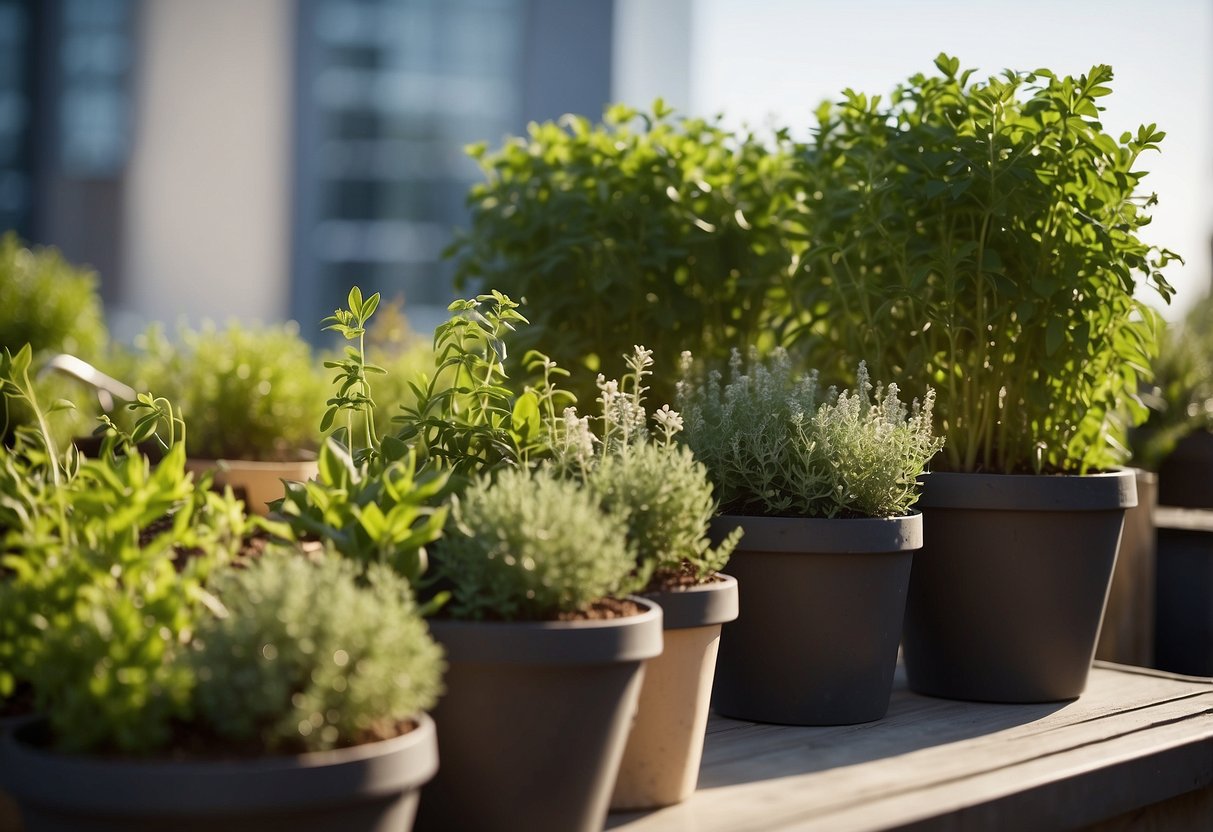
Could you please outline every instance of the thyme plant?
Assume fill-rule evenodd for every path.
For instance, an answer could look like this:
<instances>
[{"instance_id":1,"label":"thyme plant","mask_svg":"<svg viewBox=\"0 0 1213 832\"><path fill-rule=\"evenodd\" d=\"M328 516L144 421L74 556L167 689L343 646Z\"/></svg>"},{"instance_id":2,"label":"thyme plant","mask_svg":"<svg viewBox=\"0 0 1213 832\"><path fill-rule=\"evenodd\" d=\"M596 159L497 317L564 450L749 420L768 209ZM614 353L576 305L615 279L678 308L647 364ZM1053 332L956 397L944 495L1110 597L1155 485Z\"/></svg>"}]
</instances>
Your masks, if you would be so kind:
<instances>
[{"instance_id":1,"label":"thyme plant","mask_svg":"<svg viewBox=\"0 0 1213 832\"><path fill-rule=\"evenodd\" d=\"M689 352L683 355L683 378L679 383L679 404L685 424L684 440L708 469L725 513L776 516L833 517L891 517L906 514L917 498L917 478L944 444L932 431L934 392L929 388L921 403L902 404L897 384L871 386L866 365L860 362L854 391L821 388L816 370L806 375L795 375L786 352L779 348L766 360L753 353L747 363L734 351L727 380L716 370L701 372Z\"/></svg>"},{"instance_id":2,"label":"thyme plant","mask_svg":"<svg viewBox=\"0 0 1213 832\"><path fill-rule=\"evenodd\" d=\"M1134 294L1141 282L1168 301L1174 292L1161 271L1176 255L1140 239L1157 197L1140 193L1142 154L1156 150L1165 134L1151 124L1114 137L1101 126L1102 99L1111 93L1112 69L1101 65L1078 77L1012 70L979 82L952 57L937 57L938 75L915 74L887 98L846 91L841 101L818 109L815 136L802 153L802 188L814 197L804 205L817 243L804 252L797 296L810 321L796 337L817 364L841 373L840 363L866 356L876 374L915 389L936 386L941 430L948 440L941 466L959 471L1080 473L1123 461L1126 420L1139 421L1146 413L1137 397L1156 349L1159 315Z\"/></svg>"}]
</instances>

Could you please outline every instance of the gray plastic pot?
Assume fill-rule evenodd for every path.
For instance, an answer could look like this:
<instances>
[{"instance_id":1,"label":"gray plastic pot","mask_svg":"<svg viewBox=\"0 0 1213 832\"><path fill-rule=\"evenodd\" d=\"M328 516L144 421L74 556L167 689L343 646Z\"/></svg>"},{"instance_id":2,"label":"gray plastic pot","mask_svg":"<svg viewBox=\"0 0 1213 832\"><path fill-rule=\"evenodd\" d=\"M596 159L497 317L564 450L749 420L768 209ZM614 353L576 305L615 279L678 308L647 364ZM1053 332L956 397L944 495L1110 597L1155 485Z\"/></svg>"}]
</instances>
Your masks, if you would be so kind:
<instances>
[{"instance_id":1,"label":"gray plastic pot","mask_svg":"<svg viewBox=\"0 0 1213 832\"><path fill-rule=\"evenodd\" d=\"M837 519L722 516L713 522L712 537L722 537L739 524L745 533L728 566L739 583L743 615L723 628L712 706L723 715L739 719L794 725L832 725L868 722L882 718L888 709L913 551L922 545L922 517L917 514L884 519Z\"/></svg>"},{"instance_id":2,"label":"gray plastic pot","mask_svg":"<svg viewBox=\"0 0 1213 832\"><path fill-rule=\"evenodd\" d=\"M1085 476L1052 476L934 473L925 476L919 507L923 512L927 544L916 558L907 607L903 649L909 687L922 694L965 700L1022 703L1068 700L1082 694L1095 650L1126 509L1137 504L1135 473L1129 469Z\"/></svg>"},{"instance_id":3,"label":"gray plastic pot","mask_svg":"<svg viewBox=\"0 0 1213 832\"><path fill-rule=\"evenodd\" d=\"M433 776L438 764L434 724L422 714L417 729L395 738L331 751L251 760L181 762L160 760L139 761L67 755L45 750L31 743L44 728L44 723L28 724L4 740L0 750L0 767L21 810L26 832L165 832L280 832L327 832L334 829L397 832L410 828L421 786Z\"/></svg>"},{"instance_id":4,"label":"gray plastic pot","mask_svg":"<svg viewBox=\"0 0 1213 832\"><path fill-rule=\"evenodd\" d=\"M610 804L612 810L646 809L672 805L688 798L696 788L703 748L722 625L738 617L738 584L735 578L719 574L716 581L667 592L645 594L662 608L664 617L663 652L647 663L636 717L630 732Z\"/></svg>"},{"instance_id":5,"label":"gray plastic pot","mask_svg":"<svg viewBox=\"0 0 1213 832\"><path fill-rule=\"evenodd\" d=\"M610 620L551 622L486 622L430 620L431 633L447 653L446 692L435 711L442 768L425 793L417 817L418 830L526 830L530 832L597 832L601 830L641 687L644 663L662 652L662 610L653 603L634 598L645 609L641 614Z\"/></svg>"}]
</instances>

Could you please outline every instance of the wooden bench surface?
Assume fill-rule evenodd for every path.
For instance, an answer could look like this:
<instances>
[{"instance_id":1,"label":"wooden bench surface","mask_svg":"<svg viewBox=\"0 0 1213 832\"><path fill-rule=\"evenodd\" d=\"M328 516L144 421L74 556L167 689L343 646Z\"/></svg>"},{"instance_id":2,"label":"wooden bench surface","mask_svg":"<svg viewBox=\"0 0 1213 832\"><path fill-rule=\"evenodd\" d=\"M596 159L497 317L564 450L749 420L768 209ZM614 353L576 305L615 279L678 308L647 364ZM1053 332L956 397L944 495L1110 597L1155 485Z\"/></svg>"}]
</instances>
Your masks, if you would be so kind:
<instances>
[{"instance_id":1,"label":"wooden bench surface","mask_svg":"<svg viewBox=\"0 0 1213 832\"><path fill-rule=\"evenodd\" d=\"M748 830L1022 829L1041 830L1078 828L1199 790L1213 792L1213 681L1097 662L1083 697L1068 703L1017 705L966 703L920 696L907 691L900 667L889 712L884 720L857 726L802 728L751 723L711 717L697 793L686 803L654 812L611 815L606 828L636 832L744 832Z\"/></svg>"}]
</instances>

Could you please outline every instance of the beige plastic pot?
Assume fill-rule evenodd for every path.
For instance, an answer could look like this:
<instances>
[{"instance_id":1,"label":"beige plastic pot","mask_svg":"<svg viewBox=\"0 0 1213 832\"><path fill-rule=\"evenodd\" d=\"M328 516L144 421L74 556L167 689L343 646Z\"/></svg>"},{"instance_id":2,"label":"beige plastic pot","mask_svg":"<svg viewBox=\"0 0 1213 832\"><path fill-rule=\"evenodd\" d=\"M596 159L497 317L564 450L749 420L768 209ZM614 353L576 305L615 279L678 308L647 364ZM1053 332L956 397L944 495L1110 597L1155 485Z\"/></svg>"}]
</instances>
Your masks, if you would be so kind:
<instances>
[{"instance_id":1,"label":"beige plastic pot","mask_svg":"<svg viewBox=\"0 0 1213 832\"><path fill-rule=\"evenodd\" d=\"M647 663L637 714L628 739L611 802L611 810L649 809L672 805L687 799L696 789L722 625L738 617L738 585L736 579L721 574L716 581L680 590L645 595L662 607L664 618L663 653Z\"/></svg>"},{"instance_id":2,"label":"beige plastic pot","mask_svg":"<svg viewBox=\"0 0 1213 832\"><path fill-rule=\"evenodd\" d=\"M219 488L230 486L235 494L244 501L248 512L264 515L268 514L268 503L283 497L285 492L282 480L304 482L316 476L318 472L317 462L313 460L274 462L243 460L219 460L189 459L185 468L197 476L208 471L214 471L214 485Z\"/></svg>"}]
</instances>

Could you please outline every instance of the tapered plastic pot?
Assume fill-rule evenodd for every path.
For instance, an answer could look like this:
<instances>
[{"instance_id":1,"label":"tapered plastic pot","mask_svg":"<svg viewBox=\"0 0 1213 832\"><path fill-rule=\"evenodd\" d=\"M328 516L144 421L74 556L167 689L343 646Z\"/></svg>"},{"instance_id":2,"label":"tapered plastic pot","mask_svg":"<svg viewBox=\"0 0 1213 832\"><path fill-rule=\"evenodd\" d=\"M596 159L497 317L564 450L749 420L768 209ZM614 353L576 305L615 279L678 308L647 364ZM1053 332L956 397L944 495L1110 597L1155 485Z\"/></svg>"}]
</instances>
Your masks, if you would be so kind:
<instances>
[{"instance_id":1,"label":"tapered plastic pot","mask_svg":"<svg viewBox=\"0 0 1213 832\"><path fill-rule=\"evenodd\" d=\"M738 580L743 615L723 628L712 704L719 713L733 718L790 725L837 725L875 721L886 714L890 697L913 552L922 545L922 517L915 513L903 517L874 519L781 518L725 516L713 521L712 537L722 537L740 524L745 534L730 559L729 570Z\"/></svg>"},{"instance_id":2,"label":"tapered plastic pot","mask_svg":"<svg viewBox=\"0 0 1213 832\"><path fill-rule=\"evenodd\" d=\"M602 828L640 690L645 662L662 651L662 610L653 603L635 598L643 606L641 614L606 620L547 622L484 622L431 620L431 633L447 653L446 692L435 711L442 770L426 790L417 818L418 830L474 832L478 830L526 830L530 832L598 832Z\"/></svg>"},{"instance_id":3,"label":"tapered plastic pot","mask_svg":"<svg viewBox=\"0 0 1213 832\"><path fill-rule=\"evenodd\" d=\"M927 542L916 558L907 607L903 649L909 687L918 693L955 699L1015 703L1058 701L1077 698L1084 690L1098 637L1126 509L1137 504L1135 473L1129 469L1084 476L1053 476L935 473L924 476L920 502Z\"/></svg>"},{"instance_id":4,"label":"tapered plastic pot","mask_svg":"<svg viewBox=\"0 0 1213 832\"><path fill-rule=\"evenodd\" d=\"M663 652L646 664L637 714L628 738L611 801L611 810L658 808L684 801L695 791L702 754L722 625L738 618L738 583L732 576L718 575L716 581L672 591L645 595L664 610Z\"/></svg>"},{"instance_id":5,"label":"tapered plastic pot","mask_svg":"<svg viewBox=\"0 0 1213 832\"><path fill-rule=\"evenodd\" d=\"M244 501L247 512L265 516L268 512L268 503L283 497L286 492L282 481L303 482L311 479L319 473L317 460L275 461L188 459L185 468L197 476L209 471L214 473L213 484L218 488L231 487L235 495Z\"/></svg>"},{"instance_id":6,"label":"tapered plastic pot","mask_svg":"<svg viewBox=\"0 0 1213 832\"><path fill-rule=\"evenodd\" d=\"M249 760L200 761L130 760L67 755L40 748L36 743L45 723L24 726L5 739L0 751L0 764L21 810L26 832L215 832L329 832L336 829L372 832L398 832L411 828L421 786L432 777L439 763L433 722L423 714L414 730L392 739L324 752Z\"/></svg>"}]
</instances>

